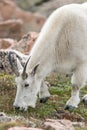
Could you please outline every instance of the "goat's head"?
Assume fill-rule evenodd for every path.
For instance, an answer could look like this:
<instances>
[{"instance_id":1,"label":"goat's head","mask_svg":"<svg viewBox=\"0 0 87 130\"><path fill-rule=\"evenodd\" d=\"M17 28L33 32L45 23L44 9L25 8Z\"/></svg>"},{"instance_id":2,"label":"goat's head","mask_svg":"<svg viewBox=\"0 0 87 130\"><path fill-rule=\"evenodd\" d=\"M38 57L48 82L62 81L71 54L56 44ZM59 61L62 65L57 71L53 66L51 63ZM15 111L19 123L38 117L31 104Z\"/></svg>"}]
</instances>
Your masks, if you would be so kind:
<instances>
[{"instance_id":1,"label":"goat's head","mask_svg":"<svg viewBox=\"0 0 87 130\"><path fill-rule=\"evenodd\" d=\"M14 72L18 72L14 74L16 74L16 78L15 79L17 87L17 91L15 99L13 106L17 109L22 110L27 110L28 106L35 107L37 98L37 94L39 90L36 88L39 88L35 86L40 86L40 84L38 76L36 74L36 70L37 72L38 65L35 66L32 70L32 71L27 73L26 70L26 68L28 64L30 57L25 64L24 68L21 64L21 63L17 57L17 71Z\"/></svg>"}]
</instances>

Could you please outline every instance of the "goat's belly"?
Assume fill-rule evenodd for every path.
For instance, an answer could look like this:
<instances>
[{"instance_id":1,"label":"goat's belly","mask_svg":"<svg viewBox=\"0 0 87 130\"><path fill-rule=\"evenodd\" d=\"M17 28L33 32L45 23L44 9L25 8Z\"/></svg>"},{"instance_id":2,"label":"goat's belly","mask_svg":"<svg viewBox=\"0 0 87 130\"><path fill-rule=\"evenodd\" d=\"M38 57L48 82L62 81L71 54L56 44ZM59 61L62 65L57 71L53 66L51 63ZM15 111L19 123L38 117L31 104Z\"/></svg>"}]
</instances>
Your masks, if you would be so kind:
<instances>
[{"instance_id":1,"label":"goat's belly","mask_svg":"<svg viewBox=\"0 0 87 130\"><path fill-rule=\"evenodd\" d=\"M55 72L61 73L62 74L69 74L73 73L76 67L76 64L74 63L64 63L59 65L58 65L55 70Z\"/></svg>"}]
</instances>

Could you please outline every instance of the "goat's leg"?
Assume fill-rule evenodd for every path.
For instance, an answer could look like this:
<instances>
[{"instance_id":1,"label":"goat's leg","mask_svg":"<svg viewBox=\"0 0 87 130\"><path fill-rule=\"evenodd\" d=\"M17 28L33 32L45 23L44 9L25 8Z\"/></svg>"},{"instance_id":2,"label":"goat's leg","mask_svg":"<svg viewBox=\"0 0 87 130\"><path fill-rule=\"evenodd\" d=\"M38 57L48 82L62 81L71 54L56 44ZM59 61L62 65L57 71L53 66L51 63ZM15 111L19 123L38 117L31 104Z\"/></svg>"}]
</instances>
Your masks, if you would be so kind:
<instances>
[{"instance_id":1,"label":"goat's leg","mask_svg":"<svg viewBox=\"0 0 87 130\"><path fill-rule=\"evenodd\" d=\"M79 92L80 90L79 86L78 86L74 84L73 83L72 88L71 97L70 98L67 102L65 107L65 111L66 109L70 110L74 110L73 109L78 107L78 105L80 102Z\"/></svg>"},{"instance_id":2,"label":"goat's leg","mask_svg":"<svg viewBox=\"0 0 87 130\"><path fill-rule=\"evenodd\" d=\"M49 99L50 95L49 90L48 92L49 85L50 84L46 82L42 82L40 89L39 95L40 99L40 103L44 103Z\"/></svg>"},{"instance_id":3,"label":"goat's leg","mask_svg":"<svg viewBox=\"0 0 87 130\"><path fill-rule=\"evenodd\" d=\"M83 96L82 100L86 106L87 104L87 94Z\"/></svg>"},{"instance_id":4,"label":"goat's leg","mask_svg":"<svg viewBox=\"0 0 87 130\"><path fill-rule=\"evenodd\" d=\"M83 103L86 105L87 105L87 94L85 94L82 98ZM86 87L87 85L87 79L86 81Z\"/></svg>"},{"instance_id":5,"label":"goat's leg","mask_svg":"<svg viewBox=\"0 0 87 130\"><path fill-rule=\"evenodd\" d=\"M87 76L86 71L87 73L87 65L82 65L78 67L75 71L72 76L72 81L71 79L72 85L72 90L70 99L68 100L66 104L65 109L72 110L74 108L78 107L79 102L80 104L80 99L79 94L81 87L83 87L84 86L86 82Z\"/></svg>"},{"instance_id":6,"label":"goat's leg","mask_svg":"<svg viewBox=\"0 0 87 130\"><path fill-rule=\"evenodd\" d=\"M87 94L85 94L82 98L83 103L86 105L87 105ZM87 85L87 79L86 81L86 87Z\"/></svg>"}]
</instances>

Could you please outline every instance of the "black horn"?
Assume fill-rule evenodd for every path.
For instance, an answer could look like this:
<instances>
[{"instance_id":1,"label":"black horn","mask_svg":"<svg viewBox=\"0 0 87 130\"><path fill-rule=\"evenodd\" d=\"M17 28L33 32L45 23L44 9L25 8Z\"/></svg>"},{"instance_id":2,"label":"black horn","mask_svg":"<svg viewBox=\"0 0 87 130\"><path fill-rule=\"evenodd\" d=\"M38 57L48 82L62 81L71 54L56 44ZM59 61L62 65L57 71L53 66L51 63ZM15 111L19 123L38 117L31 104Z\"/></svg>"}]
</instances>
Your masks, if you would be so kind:
<instances>
[{"instance_id":1,"label":"black horn","mask_svg":"<svg viewBox=\"0 0 87 130\"><path fill-rule=\"evenodd\" d=\"M23 80L24 79L26 79L28 75L27 76L26 69L27 65L30 59L30 56L25 64L22 75Z\"/></svg>"}]
</instances>

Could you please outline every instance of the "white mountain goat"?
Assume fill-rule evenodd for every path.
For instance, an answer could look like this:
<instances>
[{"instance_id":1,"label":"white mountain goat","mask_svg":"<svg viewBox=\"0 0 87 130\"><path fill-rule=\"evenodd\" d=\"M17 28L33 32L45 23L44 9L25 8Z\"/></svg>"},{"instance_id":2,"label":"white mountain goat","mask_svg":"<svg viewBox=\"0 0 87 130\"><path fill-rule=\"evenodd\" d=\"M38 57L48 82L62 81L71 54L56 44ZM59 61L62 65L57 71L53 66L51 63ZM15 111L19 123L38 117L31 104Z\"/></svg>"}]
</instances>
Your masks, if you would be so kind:
<instances>
[{"instance_id":1,"label":"white mountain goat","mask_svg":"<svg viewBox=\"0 0 87 130\"><path fill-rule=\"evenodd\" d=\"M40 98L49 97L50 95L48 91L47 86L43 81L48 74L52 72L56 72L65 74L69 74L72 73L71 84L72 82L72 91L70 99L67 101L65 109L71 109L77 107L80 102L79 93L80 89L84 86L87 80L87 3L83 3L85 4L73 4L64 6L60 8L53 12L51 16L50 16L42 29L38 39L37 40L33 48L30 53L30 57L27 61L25 67L23 68L18 60L17 61L19 72L19 77L16 78L17 88L16 99L15 97L14 107L21 110L27 110L28 106L35 107L37 99L37 94L38 96L39 91L41 91L40 96L42 97ZM87 98L86 96L86 100L87 102Z\"/></svg>"}]
</instances>

